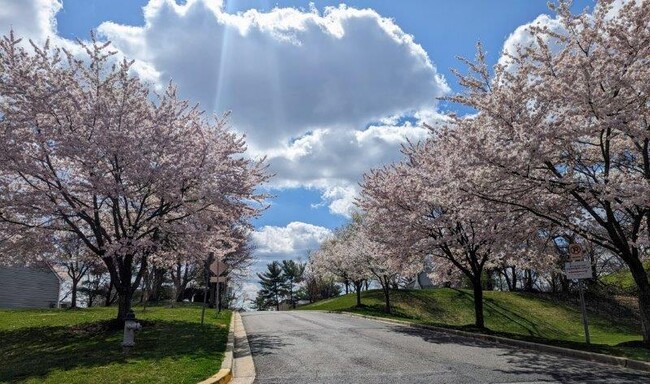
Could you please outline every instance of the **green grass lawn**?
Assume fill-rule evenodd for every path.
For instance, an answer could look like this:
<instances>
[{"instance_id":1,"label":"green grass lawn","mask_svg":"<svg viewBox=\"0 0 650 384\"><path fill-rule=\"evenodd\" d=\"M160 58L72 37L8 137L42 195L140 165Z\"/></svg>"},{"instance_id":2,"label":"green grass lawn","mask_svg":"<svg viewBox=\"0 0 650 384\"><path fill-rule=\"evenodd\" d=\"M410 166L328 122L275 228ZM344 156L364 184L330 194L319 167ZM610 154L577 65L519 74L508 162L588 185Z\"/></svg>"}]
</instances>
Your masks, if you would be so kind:
<instances>
[{"instance_id":1,"label":"green grass lawn","mask_svg":"<svg viewBox=\"0 0 650 384\"><path fill-rule=\"evenodd\" d=\"M624 268L620 271L616 272L601 277L602 282L606 284L617 288L624 292L631 293L637 292L637 287L631 273L628 268ZM648 260L643 262L644 269L650 273L650 260Z\"/></svg>"},{"instance_id":2,"label":"green grass lawn","mask_svg":"<svg viewBox=\"0 0 650 384\"><path fill-rule=\"evenodd\" d=\"M484 299L484 314L487 329L480 332L579 349L582 349L645 360L650 360L650 350L628 346L642 339L638 328L630 323L629 319L616 319L616 313L608 318L589 312L591 347L585 344L580 308L539 294L486 291ZM298 308L304 310L319 310L346 311L376 316L396 318L414 322L477 332L473 325L474 321L473 298L470 290L440 288L429 290L403 290L393 291L391 298L393 304L394 314L389 316L383 312L383 293L377 289L361 293L363 308L355 308L356 300L355 295L351 294L306 305Z\"/></svg>"},{"instance_id":3,"label":"green grass lawn","mask_svg":"<svg viewBox=\"0 0 650 384\"><path fill-rule=\"evenodd\" d=\"M116 315L117 309L113 308L20 310L0 310L0 382L49 383L195 383L212 375L219 370L225 348L231 313L225 310L218 318L213 311L206 311L206 325L200 326L201 307L185 305L173 308L161 307L134 308L137 318L143 323L143 329L136 333L136 345L128 355L124 354L120 345L123 331L114 327L112 320Z\"/></svg>"}]
</instances>

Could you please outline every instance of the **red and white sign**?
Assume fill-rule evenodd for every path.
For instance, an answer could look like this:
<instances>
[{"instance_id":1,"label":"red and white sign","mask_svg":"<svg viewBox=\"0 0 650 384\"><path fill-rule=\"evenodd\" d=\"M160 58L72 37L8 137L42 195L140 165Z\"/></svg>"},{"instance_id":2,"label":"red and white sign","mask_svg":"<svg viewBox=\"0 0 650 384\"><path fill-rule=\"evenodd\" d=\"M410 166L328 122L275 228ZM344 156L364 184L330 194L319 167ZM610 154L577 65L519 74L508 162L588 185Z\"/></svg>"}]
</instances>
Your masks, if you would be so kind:
<instances>
[{"instance_id":1,"label":"red and white sign","mask_svg":"<svg viewBox=\"0 0 650 384\"><path fill-rule=\"evenodd\" d=\"M569 261L574 262L580 261L584 260L584 251L581 245L579 244L570 244L568 248L569 257Z\"/></svg>"}]
</instances>

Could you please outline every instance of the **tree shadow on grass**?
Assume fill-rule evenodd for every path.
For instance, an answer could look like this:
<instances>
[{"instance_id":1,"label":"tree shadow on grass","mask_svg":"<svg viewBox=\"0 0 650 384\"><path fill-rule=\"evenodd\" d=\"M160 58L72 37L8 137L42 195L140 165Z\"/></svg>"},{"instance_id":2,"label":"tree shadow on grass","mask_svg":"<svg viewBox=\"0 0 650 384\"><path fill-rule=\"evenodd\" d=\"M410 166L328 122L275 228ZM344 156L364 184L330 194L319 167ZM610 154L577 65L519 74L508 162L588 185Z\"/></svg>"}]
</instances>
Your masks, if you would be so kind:
<instances>
[{"instance_id":1,"label":"tree shadow on grass","mask_svg":"<svg viewBox=\"0 0 650 384\"><path fill-rule=\"evenodd\" d=\"M650 379L650 374L646 372L619 369L615 367L549 353L538 352L491 342L473 339L446 333L417 328L396 326L391 331L420 338L429 343L459 346L469 346L484 349L486 354L501 356L507 360L507 366L495 366L494 371L513 375L513 382L524 376L537 377L542 374L555 382L631 383L648 383ZM466 363L472 363L469 359Z\"/></svg>"},{"instance_id":2,"label":"tree shadow on grass","mask_svg":"<svg viewBox=\"0 0 650 384\"><path fill-rule=\"evenodd\" d=\"M22 328L18 330L0 331L0 382L10 382L47 376L51 371L98 367L113 364L129 363L146 360L156 360L164 358L213 357L225 348L228 330L222 327L210 326L202 326L198 323L178 321L140 321L144 328L136 333L136 346L127 354L123 353L121 345L123 330L115 328L112 321L101 321L71 326Z\"/></svg>"},{"instance_id":3,"label":"tree shadow on grass","mask_svg":"<svg viewBox=\"0 0 650 384\"><path fill-rule=\"evenodd\" d=\"M498 318L500 317L507 322L515 324L529 335L542 337L543 333L540 329L539 325L500 303L495 299L483 297L483 299L485 316L493 321L502 320ZM473 294L456 289L455 291L466 300L473 303L474 299ZM548 328L560 333L562 331L558 330L549 323L545 324Z\"/></svg>"}]
</instances>

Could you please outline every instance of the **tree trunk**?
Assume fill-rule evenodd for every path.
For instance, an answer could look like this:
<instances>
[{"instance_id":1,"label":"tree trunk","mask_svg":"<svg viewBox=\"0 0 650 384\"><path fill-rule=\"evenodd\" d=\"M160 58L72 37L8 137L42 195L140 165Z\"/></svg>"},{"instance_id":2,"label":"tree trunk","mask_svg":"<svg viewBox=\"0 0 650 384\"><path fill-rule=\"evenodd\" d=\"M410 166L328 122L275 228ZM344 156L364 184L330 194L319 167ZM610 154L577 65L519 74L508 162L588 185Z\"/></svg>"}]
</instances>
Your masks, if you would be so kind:
<instances>
[{"instance_id":1,"label":"tree trunk","mask_svg":"<svg viewBox=\"0 0 650 384\"><path fill-rule=\"evenodd\" d=\"M88 284L87 297L87 307L89 308L93 306L93 303L95 295L94 292L91 292L95 289L93 285ZM88 282L90 282L90 278L88 278Z\"/></svg>"},{"instance_id":2,"label":"tree trunk","mask_svg":"<svg viewBox=\"0 0 650 384\"><path fill-rule=\"evenodd\" d=\"M390 289L387 285L384 289L385 301L385 309L384 307L385 312L390 314L391 313L390 294Z\"/></svg>"},{"instance_id":3,"label":"tree trunk","mask_svg":"<svg viewBox=\"0 0 650 384\"><path fill-rule=\"evenodd\" d=\"M133 282L133 269L134 255L127 255L122 258L116 260L111 258L104 259L111 277L111 281L115 287L118 294L118 311L117 320L123 322L127 314L131 308L133 294L140 285L143 275L147 270L147 263L144 255L140 260L135 279Z\"/></svg>"},{"instance_id":4,"label":"tree trunk","mask_svg":"<svg viewBox=\"0 0 650 384\"><path fill-rule=\"evenodd\" d=\"M561 292L565 293L569 291L569 281L564 274L560 274L559 279Z\"/></svg>"},{"instance_id":5,"label":"tree trunk","mask_svg":"<svg viewBox=\"0 0 650 384\"><path fill-rule=\"evenodd\" d=\"M175 301L178 302L182 302L184 298L184 293L185 289L181 287L176 287L176 296Z\"/></svg>"},{"instance_id":6,"label":"tree trunk","mask_svg":"<svg viewBox=\"0 0 650 384\"><path fill-rule=\"evenodd\" d=\"M508 275L508 269L504 267L501 274L505 280L508 290L508 291L512 291L514 290L512 284L510 277Z\"/></svg>"},{"instance_id":7,"label":"tree trunk","mask_svg":"<svg viewBox=\"0 0 650 384\"><path fill-rule=\"evenodd\" d=\"M384 307L385 312L390 314L392 312L390 300L390 283L387 278L382 278L384 279L381 279L382 284L382 288L384 292L385 300L385 309Z\"/></svg>"},{"instance_id":8,"label":"tree trunk","mask_svg":"<svg viewBox=\"0 0 650 384\"><path fill-rule=\"evenodd\" d=\"M512 276L512 291L517 291L517 276L516 269L513 265L511 268Z\"/></svg>"},{"instance_id":9,"label":"tree trunk","mask_svg":"<svg viewBox=\"0 0 650 384\"><path fill-rule=\"evenodd\" d=\"M109 284L105 298L105 304L103 304L107 307L111 305L112 303L112 291L114 286L112 277L111 275L109 282Z\"/></svg>"},{"instance_id":10,"label":"tree trunk","mask_svg":"<svg viewBox=\"0 0 650 384\"><path fill-rule=\"evenodd\" d=\"M118 289L118 312L117 319L122 321L126 318L126 314L131 310L131 303L133 294L129 286L126 290L120 291Z\"/></svg>"},{"instance_id":11,"label":"tree trunk","mask_svg":"<svg viewBox=\"0 0 650 384\"><path fill-rule=\"evenodd\" d=\"M162 290L162 286L164 282L165 278L166 270L162 268L154 267L153 266L152 271L153 276L151 280L151 291L149 297L149 301L159 302L161 298Z\"/></svg>"},{"instance_id":12,"label":"tree trunk","mask_svg":"<svg viewBox=\"0 0 650 384\"><path fill-rule=\"evenodd\" d=\"M480 274L479 277L472 279L473 287L474 304L475 314L475 325L479 328L484 328L483 301L483 292L482 285L480 279Z\"/></svg>"},{"instance_id":13,"label":"tree trunk","mask_svg":"<svg viewBox=\"0 0 650 384\"><path fill-rule=\"evenodd\" d=\"M650 347L650 282L648 277L648 273L644 270L643 265L637 256L635 263L628 263L630 270L639 290L638 295L638 302L642 324L642 328L643 342L646 347Z\"/></svg>"},{"instance_id":14,"label":"tree trunk","mask_svg":"<svg viewBox=\"0 0 650 384\"><path fill-rule=\"evenodd\" d=\"M355 282L356 294L356 305L357 307L361 307L361 291L363 287L363 280Z\"/></svg>"},{"instance_id":15,"label":"tree trunk","mask_svg":"<svg viewBox=\"0 0 650 384\"><path fill-rule=\"evenodd\" d=\"M532 272L530 269L526 269L525 272L525 284L524 282L525 288L523 289L528 292L532 292L533 290L533 283Z\"/></svg>"},{"instance_id":16,"label":"tree trunk","mask_svg":"<svg viewBox=\"0 0 650 384\"><path fill-rule=\"evenodd\" d=\"M76 308L77 306L77 289L78 283L79 281L75 279L72 279L72 286L71 291L72 289L71 296L71 308Z\"/></svg>"},{"instance_id":17,"label":"tree trunk","mask_svg":"<svg viewBox=\"0 0 650 384\"><path fill-rule=\"evenodd\" d=\"M493 274L493 270L491 269L486 269L486 290L489 291L493 291L494 289Z\"/></svg>"},{"instance_id":18,"label":"tree trunk","mask_svg":"<svg viewBox=\"0 0 650 384\"><path fill-rule=\"evenodd\" d=\"M558 291L558 278L557 273L551 273L550 286L551 284L551 292L552 294L556 294Z\"/></svg>"}]
</instances>

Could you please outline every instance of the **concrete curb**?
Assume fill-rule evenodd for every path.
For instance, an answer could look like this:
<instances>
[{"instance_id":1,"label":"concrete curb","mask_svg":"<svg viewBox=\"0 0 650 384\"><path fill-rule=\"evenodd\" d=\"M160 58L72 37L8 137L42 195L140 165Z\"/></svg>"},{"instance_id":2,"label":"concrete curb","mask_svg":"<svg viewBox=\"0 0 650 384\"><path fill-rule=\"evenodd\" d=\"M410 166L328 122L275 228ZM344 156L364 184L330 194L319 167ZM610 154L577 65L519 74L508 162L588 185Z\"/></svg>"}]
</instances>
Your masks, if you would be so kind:
<instances>
[{"instance_id":1,"label":"concrete curb","mask_svg":"<svg viewBox=\"0 0 650 384\"><path fill-rule=\"evenodd\" d=\"M422 324L417 324L406 321L345 312L335 311L326 311L330 313L335 313L364 318L387 323L401 325L444 333L448 333L464 337L525 348L531 350L562 355L600 363L633 369L643 371L650 372L650 362L642 361L596 353L537 343L507 338L499 336L489 335L458 330Z\"/></svg>"},{"instance_id":2,"label":"concrete curb","mask_svg":"<svg viewBox=\"0 0 650 384\"><path fill-rule=\"evenodd\" d=\"M198 383L199 384L225 384L230 382L232 378L234 342L234 336L235 312L232 312L231 317L227 341L224 357L220 370L214 375L209 378Z\"/></svg>"}]
</instances>

